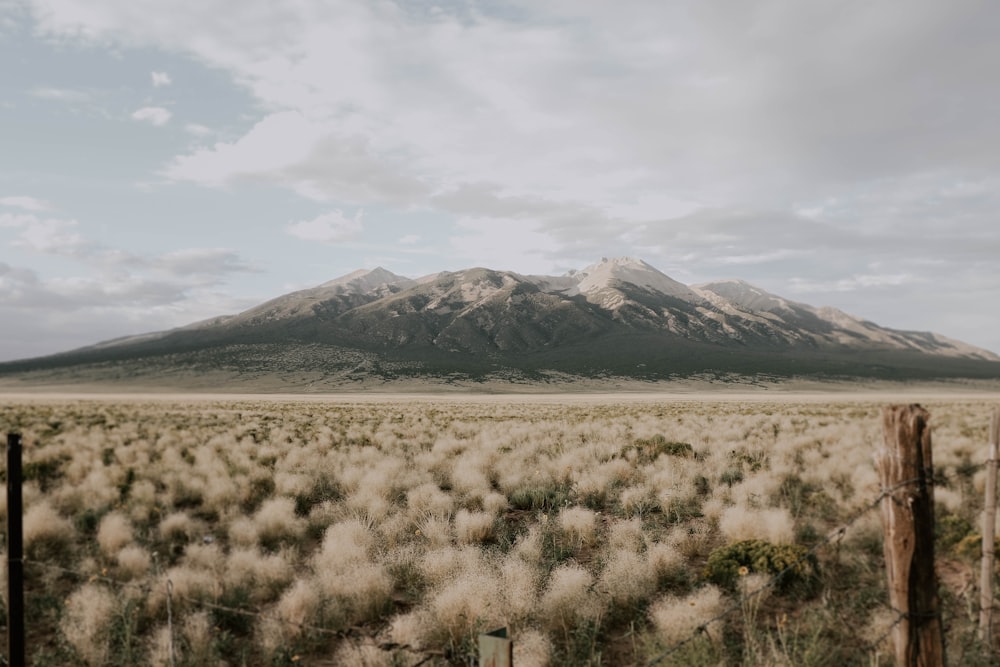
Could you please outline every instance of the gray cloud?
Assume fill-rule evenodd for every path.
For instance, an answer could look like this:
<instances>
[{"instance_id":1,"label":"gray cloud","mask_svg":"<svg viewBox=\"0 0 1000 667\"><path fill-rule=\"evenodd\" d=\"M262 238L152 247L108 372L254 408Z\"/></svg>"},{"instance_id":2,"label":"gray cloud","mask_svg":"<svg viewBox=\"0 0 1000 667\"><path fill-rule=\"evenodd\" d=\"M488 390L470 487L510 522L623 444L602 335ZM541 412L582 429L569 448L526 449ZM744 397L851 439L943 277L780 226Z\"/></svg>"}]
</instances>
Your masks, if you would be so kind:
<instances>
[{"instance_id":1,"label":"gray cloud","mask_svg":"<svg viewBox=\"0 0 1000 667\"><path fill-rule=\"evenodd\" d=\"M522 261L514 242L502 243L490 226L510 224L533 243L529 260L538 271L606 254L639 254L686 280L737 274L779 291L785 286L805 298L837 298L874 311L877 296L935 302L949 313L942 322L952 336L970 330L953 304L966 305L971 284L983 295L994 289L992 261L1000 247L994 212L1000 208L1000 125L995 121L1000 99L1000 41L994 37L1000 5L975 0L808 3L683 0L679 2L573 0L447 3L436 9L410 3L182 1L161 12L126 0L46 0L32 3L37 30L50 38L162 48L227 72L257 98L260 121L240 138L183 152L162 167L168 179L217 187L243 183L275 185L333 206L432 211L453 225L452 245L477 263ZM52 247L79 253L68 229Z\"/></svg>"}]
</instances>

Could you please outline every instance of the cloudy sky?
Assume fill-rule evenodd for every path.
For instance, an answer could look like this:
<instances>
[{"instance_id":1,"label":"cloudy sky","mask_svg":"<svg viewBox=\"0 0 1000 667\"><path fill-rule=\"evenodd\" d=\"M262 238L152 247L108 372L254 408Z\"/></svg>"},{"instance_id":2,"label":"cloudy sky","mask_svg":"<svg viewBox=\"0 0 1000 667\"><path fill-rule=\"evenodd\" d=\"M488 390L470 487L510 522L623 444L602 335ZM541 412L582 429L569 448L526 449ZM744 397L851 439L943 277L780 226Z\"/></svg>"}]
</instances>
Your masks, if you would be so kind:
<instances>
[{"instance_id":1,"label":"cloudy sky","mask_svg":"<svg viewBox=\"0 0 1000 667\"><path fill-rule=\"evenodd\" d=\"M549 274L586 266L604 256L637 255L684 283L739 277L794 300L837 307L895 328L932 330L1000 352L1000 39L1000 4L986 0L784 1L428 0L0 0L0 360L51 353L117 336L166 328L236 311L277 295L376 265L409 277L476 266Z\"/></svg>"}]
</instances>

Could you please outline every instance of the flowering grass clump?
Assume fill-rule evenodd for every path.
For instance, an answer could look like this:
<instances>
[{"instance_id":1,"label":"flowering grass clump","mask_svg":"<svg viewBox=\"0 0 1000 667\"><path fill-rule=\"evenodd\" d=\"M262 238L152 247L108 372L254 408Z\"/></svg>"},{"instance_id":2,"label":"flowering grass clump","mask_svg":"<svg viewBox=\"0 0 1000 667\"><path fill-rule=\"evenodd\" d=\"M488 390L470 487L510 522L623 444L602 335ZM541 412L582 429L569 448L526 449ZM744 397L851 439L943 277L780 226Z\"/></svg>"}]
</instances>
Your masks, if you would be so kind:
<instances>
[{"instance_id":1,"label":"flowering grass clump","mask_svg":"<svg viewBox=\"0 0 1000 667\"><path fill-rule=\"evenodd\" d=\"M24 494L28 628L47 642L28 642L31 664L184 665L464 665L476 660L476 634L502 626L510 628L518 667L647 664L684 642L663 664L881 664L891 659L884 643L873 646L896 617L885 605L881 520L871 504L880 491L870 455L881 439L880 406L869 400L793 400L771 396L674 401L667 397L397 397L262 399L11 400L0 415L0 428L23 431L28 456ZM993 403L964 399L933 404L935 474L940 473L936 553L951 662L976 662L966 641L976 630L966 613L968 571L979 550L975 538L982 508L980 457ZM821 540L856 515L836 548ZM869 634L841 622L845 617L873 623Z\"/></svg>"}]
</instances>

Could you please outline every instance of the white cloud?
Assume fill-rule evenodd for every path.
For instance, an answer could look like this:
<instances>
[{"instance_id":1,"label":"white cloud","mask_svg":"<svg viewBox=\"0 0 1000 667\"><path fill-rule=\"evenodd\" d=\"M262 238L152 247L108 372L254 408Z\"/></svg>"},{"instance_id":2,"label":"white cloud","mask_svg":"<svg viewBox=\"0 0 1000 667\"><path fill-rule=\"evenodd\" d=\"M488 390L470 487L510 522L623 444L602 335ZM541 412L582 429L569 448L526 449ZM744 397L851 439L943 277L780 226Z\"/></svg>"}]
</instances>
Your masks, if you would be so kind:
<instances>
[{"instance_id":1,"label":"white cloud","mask_svg":"<svg viewBox=\"0 0 1000 667\"><path fill-rule=\"evenodd\" d=\"M75 220L70 220L51 218L39 218L35 216L22 216L21 222L22 230L17 239L13 241L13 245L42 253L67 256L78 256L87 252L91 245L76 230L80 224Z\"/></svg>"},{"instance_id":2,"label":"white cloud","mask_svg":"<svg viewBox=\"0 0 1000 667\"><path fill-rule=\"evenodd\" d=\"M270 173L277 173L303 161L310 153L318 140L326 133L326 129L311 122L301 113L294 111L287 111L269 115L256 124L246 135L231 143L217 143L213 147L200 149L189 155L178 157L165 170L165 175L173 180L192 181L214 186L218 186L241 178Z\"/></svg>"},{"instance_id":3,"label":"white cloud","mask_svg":"<svg viewBox=\"0 0 1000 667\"><path fill-rule=\"evenodd\" d=\"M258 270L244 260L234 250L223 248L189 248L166 253L150 262L151 266L176 276L185 276L190 277L197 276L220 275L236 272L253 272Z\"/></svg>"},{"instance_id":4,"label":"white cloud","mask_svg":"<svg viewBox=\"0 0 1000 667\"><path fill-rule=\"evenodd\" d=\"M9 207L13 207L34 212L49 210L52 207L49 203L43 200L27 196L8 196L6 197L0 197L0 205Z\"/></svg>"},{"instance_id":5,"label":"white cloud","mask_svg":"<svg viewBox=\"0 0 1000 667\"><path fill-rule=\"evenodd\" d=\"M132 118L139 121L146 122L158 127L163 126L168 123L172 116L171 112L167 109L162 107L149 106L143 107L135 111L131 115Z\"/></svg>"},{"instance_id":6,"label":"white cloud","mask_svg":"<svg viewBox=\"0 0 1000 667\"><path fill-rule=\"evenodd\" d=\"M452 263L457 262L456 268L466 268L470 266L479 266L517 271L523 273L545 274L554 271L557 262L554 258L561 247L550 235L539 229L538 222L527 220L513 220L493 218L462 218L457 224L459 232L450 239Z\"/></svg>"},{"instance_id":7,"label":"white cloud","mask_svg":"<svg viewBox=\"0 0 1000 667\"><path fill-rule=\"evenodd\" d=\"M286 227L286 231L291 235L302 240L326 243L335 243L354 239L361 236L363 211L359 210L353 218L348 218L339 209L312 219L291 224Z\"/></svg>"},{"instance_id":8,"label":"white cloud","mask_svg":"<svg viewBox=\"0 0 1000 667\"><path fill-rule=\"evenodd\" d=\"M867 274L853 275L849 277L830 281L817 281L795 277L789 281L789 290L796 292L849 292L874 288L884 288L904 286L925 281L916 276L906 273L898 273L896 274Z\"/></svg>"},{"instance_id":9,"label":"white cloud","mask_svg":"<svg viewBox=\"0 0 1000 667\"><path fill-rule=\"evenodd\" d=\"M65 102L84 102L89 100L91 96L89 92L77 89L42 86L36 86L28 91L31 96L43 99Z\"/></svg>"},{"instance_id":10,"label":"white cloud","mask_svg":"<svg viewBox=\"0 0 1000 667\"><path fill-rule=\"evenodd\" d=\"M23 227L38 219L37 216L30 214L16 213L0 213L0 227L14 228Z\"/></svg>"},{"instance_id":11,"label":"white cloud","mask_svg":"<svg viewBox=\"0 0 1000 667\"><path fill-rule=\"evenodd\" d=\"M409 234L403 236L398 239L398 243L402 245L414 245L418 243L422 238L418 235L414 234Z\"/></svg>"},{"instance_id":12,"label":"white cloud","mask_svg":"<svg viewBox=\"0 0 1000 667\"><path fill-rule=\"evenodd\" d=\"M207 126L195 123L187 123L184 128L187 133L197 136L204 136L209 134L213 131Z\"/></svg>"},{"instance_id":13,"label":"white cloud","mask_svg":"<svg viewBox=\"0 0 1000 667\"><path fill-rule=\"evenodd\" d=\"M157 88L172 85L172 78L167 72L151 71L151 77L152 85Z\"/></svg>"}]
</instances>

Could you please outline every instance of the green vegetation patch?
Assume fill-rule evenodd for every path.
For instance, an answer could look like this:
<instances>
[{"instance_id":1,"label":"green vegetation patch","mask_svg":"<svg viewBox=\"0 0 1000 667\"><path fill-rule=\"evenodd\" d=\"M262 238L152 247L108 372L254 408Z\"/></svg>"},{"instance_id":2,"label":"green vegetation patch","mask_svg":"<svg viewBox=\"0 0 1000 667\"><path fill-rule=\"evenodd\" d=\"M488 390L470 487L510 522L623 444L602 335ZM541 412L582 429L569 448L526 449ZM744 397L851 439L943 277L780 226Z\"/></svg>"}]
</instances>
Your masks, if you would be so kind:
<instances>
[{"instance_id":1,"label":"green vegetation patch","mask_svg":"<svg viewBox=\"0 0 1000 667\"><path fill-rule=\"evenodd\" d=\"M762 540L753 539L738 542L716 549L709 555L704 574L705 578L725 589L734 590L740 577L755 573L780 577L775 587L780 592L800 591L811 592L819 582L819 565L815 554L800 545L778 545Z\"/></svg>"}]
</instances>

